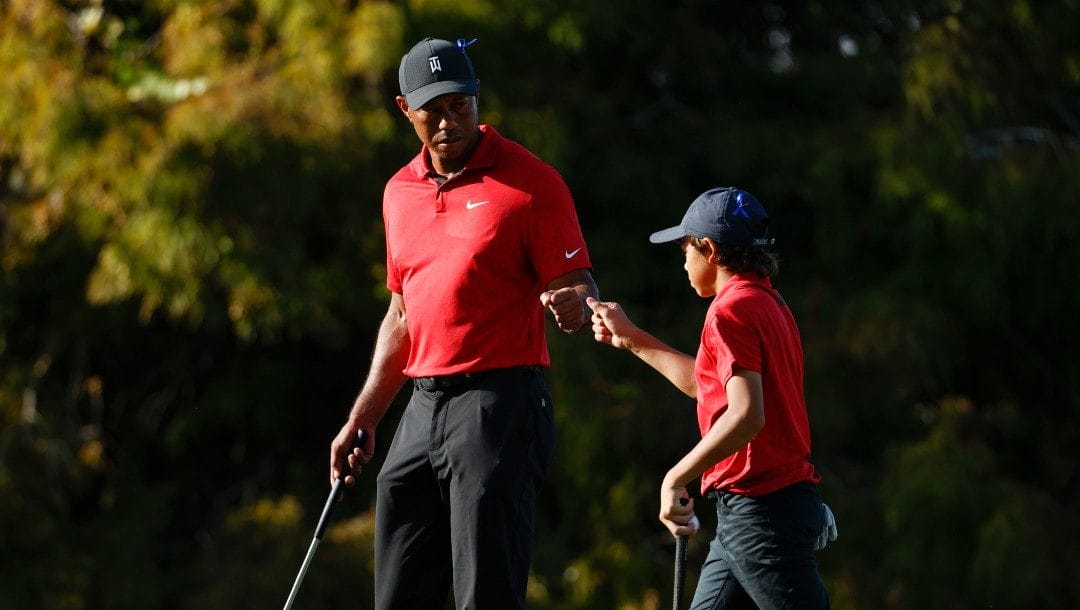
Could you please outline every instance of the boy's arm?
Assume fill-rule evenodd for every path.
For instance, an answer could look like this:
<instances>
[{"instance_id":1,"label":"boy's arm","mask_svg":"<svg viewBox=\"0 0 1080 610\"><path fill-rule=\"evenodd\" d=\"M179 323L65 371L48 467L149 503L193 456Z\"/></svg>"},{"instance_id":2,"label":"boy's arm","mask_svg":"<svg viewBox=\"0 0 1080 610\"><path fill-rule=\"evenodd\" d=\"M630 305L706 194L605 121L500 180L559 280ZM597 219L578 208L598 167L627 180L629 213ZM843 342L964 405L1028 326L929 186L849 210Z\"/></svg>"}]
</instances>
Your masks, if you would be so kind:
<instances>
[{"instance_id":1,"label":"boy's arm","mask_svg":"<svg viewBox=\"0 0 1080 610\"><path fill-rule=\"evenodd\" d=\"M630 351L660 373L684 393L693 398L697 396L696 381L694 375L695 358L673 348L632 323L617 302L602 302L590 297L586 302L593 312L592 320L595 339L599 342L611 344L615 347Z\"/></svg>"},{"instance_id":2,"label":"boy's arm","mask_svg":"<svg viewBox=\"0 0 1080 610\"><path fill-rule=\"evenodd\" d=\"M689 524L694 515L692 499L684 506L680 499L688 496L686 486L711 467L743 447L760 431L764 424L763 394L760 373L745 369L737 369L725 386L729 405L698 444L667 472L660 489L660 520L675 535L687 535L694 532Z\"/></svg>"},{"instance_id":3,"label":"boy's arm","mask_svg":"<svg viewBox=\"0 0 1080 610\"><path fill-rule=\"evenodd\" d=\"M683 488L690 482L696 479L705 471L745 446L761 430L765 423L761 375L757 372L747 369L737 369L725 386L728 399L728 406L697 445L690 450L665 476L663 487L669 489Z\"/></svg>"}]
</instances>

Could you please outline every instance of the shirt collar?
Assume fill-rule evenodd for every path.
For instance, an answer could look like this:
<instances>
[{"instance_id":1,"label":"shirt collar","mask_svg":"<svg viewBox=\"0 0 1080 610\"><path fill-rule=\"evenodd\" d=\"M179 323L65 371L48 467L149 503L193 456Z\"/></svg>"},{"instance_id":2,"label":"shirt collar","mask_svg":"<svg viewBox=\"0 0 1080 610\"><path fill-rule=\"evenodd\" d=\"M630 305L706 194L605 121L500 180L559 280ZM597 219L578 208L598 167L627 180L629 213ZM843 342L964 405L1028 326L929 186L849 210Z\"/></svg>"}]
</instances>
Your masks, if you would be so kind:
<instances>
[{"instance_id":1,"label":"shirt collar","mask_svg":"<svg viewBox=\"0 0 1080 610\"><path fill-rule=\"evenodd\" d=\"M756 272L750 271L732 275L724 284L718 292L717 296L721 295L729 290L734 289L737 285L754 284L758 285L768 291L772 291L773 288L770 277L761 278Z\"/></svg>"}]
</instances>

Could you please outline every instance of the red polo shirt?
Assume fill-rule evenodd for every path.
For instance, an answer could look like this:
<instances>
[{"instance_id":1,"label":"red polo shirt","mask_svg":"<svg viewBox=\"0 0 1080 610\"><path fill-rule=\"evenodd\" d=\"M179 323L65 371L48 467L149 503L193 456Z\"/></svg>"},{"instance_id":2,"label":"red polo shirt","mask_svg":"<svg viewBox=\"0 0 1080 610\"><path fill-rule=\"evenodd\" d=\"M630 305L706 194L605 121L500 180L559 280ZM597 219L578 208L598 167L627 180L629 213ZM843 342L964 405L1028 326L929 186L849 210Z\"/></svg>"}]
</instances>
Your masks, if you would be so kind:
<instances>
[{"instance_id":1,"label":"red polo shirt","mask_svg":"<svg viewBox=\"0 0 1080 610\"><path fill-rule=\"evenodd\" d=\"M405 373L412 377L435 376L516 366L550 364L544 329L545 311L538 298L550 281L570 271L592 267L569 190L557 171L520 145L501 136L493 127L481 124L482 137L463 171L440 186L435 179L426 148L387 182L383 202L387 255L387 288L403 296L411 347Z\"/></svg>"},{"instance_id":2,"label":"red polo shirt","mask_svg":"<svg viewBox=\"0 0 1080 610\"><path fill-rule=\"evenodd\" d=\"M810 434L803 390L803 356L799 331L791 312L769 280L751 273L735 275L723 285L708 308L695 367L698 395L697 409L699 426L703 437L728 406L725 385L736 369L749 369L762 374L765 424L761 431L744 447L706 471L702 476L702 493L717 489L748 496L760 496L801 481L819 482L820 478L810 461Z\"/></svg>"}]
</instances>

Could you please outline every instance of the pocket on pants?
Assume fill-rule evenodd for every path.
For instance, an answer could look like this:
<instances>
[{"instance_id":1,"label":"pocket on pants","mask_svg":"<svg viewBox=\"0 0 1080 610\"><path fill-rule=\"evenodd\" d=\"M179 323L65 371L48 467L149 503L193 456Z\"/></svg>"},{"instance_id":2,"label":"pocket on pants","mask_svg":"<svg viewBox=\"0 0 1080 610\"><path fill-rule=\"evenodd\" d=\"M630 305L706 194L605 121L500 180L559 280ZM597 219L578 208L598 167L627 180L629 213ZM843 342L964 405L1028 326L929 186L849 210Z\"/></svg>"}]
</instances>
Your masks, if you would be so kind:
<instances>
[{"instance_id":1,"label":"pocket on pants","mask_svg":"<svg viewBox=\"0 0 1080 610\"><path fill-rule=\"evenodd\" d=\"M722 494L722 501L718 503L720 524L727 533L724 543L730 550L756 548L763 553L761 559L777 560L794 555L809 554L823 523L820 507L821 501L816 486L810 483L798 483L761 497L751 498L728 493Z\"/></svg>"},{"instance_id":2,"label":"pocket on pants","mask_svg":"<svg viewBox=\"0 0 1080 610\"><path fill-rule=\"evenodd\" d=\"M553 404L545 383L540 379L534 385L535 390L530 400L531 442L531 468L534 475L538 477L545 477L550 468L554 454L554 437L555 433Z\"/></svg>"}]
</instances>

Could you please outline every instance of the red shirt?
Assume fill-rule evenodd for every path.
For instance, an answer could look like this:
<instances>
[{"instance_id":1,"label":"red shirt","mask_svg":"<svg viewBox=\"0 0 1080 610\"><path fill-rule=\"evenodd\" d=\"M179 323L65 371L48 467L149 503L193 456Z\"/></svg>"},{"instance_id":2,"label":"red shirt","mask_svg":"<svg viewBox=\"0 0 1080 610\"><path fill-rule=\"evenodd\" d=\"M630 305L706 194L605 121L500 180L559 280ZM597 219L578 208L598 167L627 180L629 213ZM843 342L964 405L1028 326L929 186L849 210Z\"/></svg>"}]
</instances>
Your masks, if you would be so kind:
<instances>
[{"instance_id":1,"label":"red shirt","mask_svg":"<svg viewBox=\"0 0 1080 610\"><path fill-rule=\"evenodd\" d=\"M810 461L810 433L803 391L803 357L799 331L791 312L769 280L750 273L735 275L721 288L708 309L695 364L698 399L697 410L699 427L703 437L728 406L725 385L736 369L748 369L760 373L763 386L765 425L748 444L702 474L702 493L717 489L748 496L760 496L801 481L819 482L820 478Z\"/></svg>"},{"instance_id":2,"label":"red shirt","mask_svg":"<svg viewBox=\"0 0 1080 610\"><path fill-rule=\"evenodd\" d=\"M592 267L569 190L558 171L515 142L503 138L492 126L480 125L482 137L463 171L440 186L436 181L426 148L387 182L383 202L387 255L387 288L403 297L411 348L405 373L412 377L435 376L516 366L550 364L544 329L545 310L538 299L550 281L570 271Z\"/></svg>"}]
</instances>

